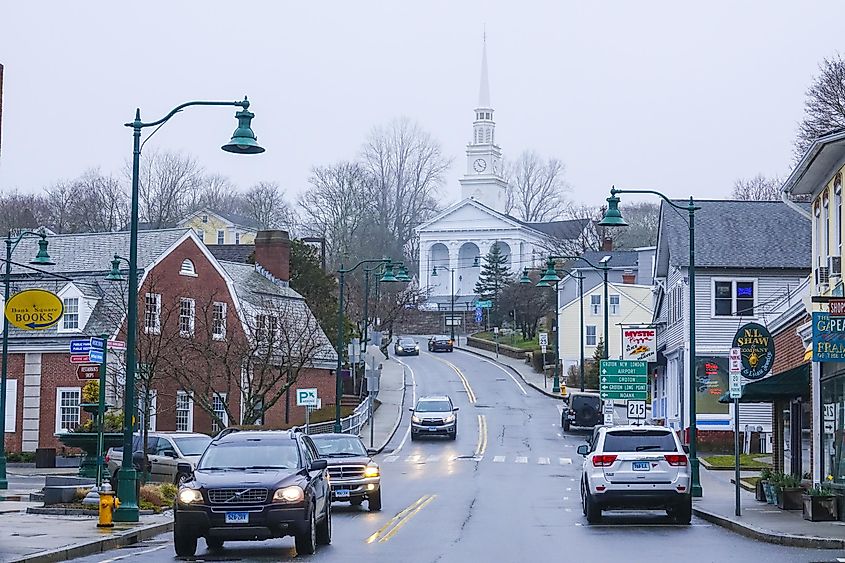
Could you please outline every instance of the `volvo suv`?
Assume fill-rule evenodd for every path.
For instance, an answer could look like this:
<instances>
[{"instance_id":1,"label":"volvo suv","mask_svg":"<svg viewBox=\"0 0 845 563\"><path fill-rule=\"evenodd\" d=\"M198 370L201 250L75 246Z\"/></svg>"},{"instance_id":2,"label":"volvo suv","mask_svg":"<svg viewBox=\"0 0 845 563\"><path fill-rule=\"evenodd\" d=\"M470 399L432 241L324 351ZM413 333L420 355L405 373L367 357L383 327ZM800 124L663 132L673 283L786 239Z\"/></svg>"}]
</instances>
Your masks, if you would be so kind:
<instances>
[{"instance_id":1,"label":"volvo suv","mask_svg":"<svg viewBox=\"0 0 845 563\"><path fill-rule=\"evenodd\" d=\"M453 340L449 336L441 335L434 335L429 338L428 347L429 352L435 352L440 351L453 352Z\"/></svg>"},{"instance_id":2,"label":"volvo suv","mask_svg":"<svg viewBox=\"0 0 845 563\"><path fill-rule=\"evenodd\" d=\"M195 555L198 537L204 537L209 549L220 550L226 540L262 540L293 535L298 554L313 554L318 546L331 543L331 502L326 460L320 458L316 448L309 437L298 432L278 431L236 431L215 439L209 445L190 477L178 491L174 509L174 545L177 556L186 557Z\"/></svg>"},{"instance_id":3,"label":"volvo suv","mask_svg":"<svg viewBox=\"0 0 845 563\"><path fill-rule=\"evenodd\" d=\"M450 398L445 396L424 396L419 399L415 407L408 409L412 412L410 437L413 441L422 436L446 435L451 440L456 440L457 430L457 413L459 409L454 406Z\"/></svg>"},{"instance_id":4,"label":"volvo suv","mask_svg":"<svg viewBox=\"0 0 845 563\"><path fill-rule=\"evenodd\" d=\"M375 452L365 448L360 438L354 435L329 433L311 436L319 454L327 460L333 501L349 502L354 506L360 506L366 499L369 511L380 511L382 506L380 475L380 468L370 455Z\"/></svg>"},{"instance_id":5,"label":"volvo suv","mask_svg":"<svg viewBox=\"0 0 845 563\"><path fill-rule=\"evenodd\" d=\"M590 524L601 521L602 510L625 509L662 509L679 524L690 524L692 512L689 459L676 434L671 429L660 426L616 426L597 428L591 443L578 446L578 453L585 456L581 481L581 496L583 512Z\"/></svg>"}]
</instances>

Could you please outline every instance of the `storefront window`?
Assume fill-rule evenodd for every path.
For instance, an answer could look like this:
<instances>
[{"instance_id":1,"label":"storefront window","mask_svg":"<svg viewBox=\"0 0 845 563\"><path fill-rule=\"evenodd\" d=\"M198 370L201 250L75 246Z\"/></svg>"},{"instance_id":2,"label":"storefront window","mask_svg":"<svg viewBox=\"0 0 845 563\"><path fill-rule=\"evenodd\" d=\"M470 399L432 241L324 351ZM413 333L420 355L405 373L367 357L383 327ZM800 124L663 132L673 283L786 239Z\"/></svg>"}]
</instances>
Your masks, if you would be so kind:
<instances>
[{"instance_id":1,"label":"storefront window","mask_svg":"<svg viewBox=\"0 0 845 563\"><path fill-rule=\"evenodd\" d=\"M834 484L845 487L845 374L841 374L821 381L822 443L822 478L830 481Z\"/></svg>"}]
</instances>

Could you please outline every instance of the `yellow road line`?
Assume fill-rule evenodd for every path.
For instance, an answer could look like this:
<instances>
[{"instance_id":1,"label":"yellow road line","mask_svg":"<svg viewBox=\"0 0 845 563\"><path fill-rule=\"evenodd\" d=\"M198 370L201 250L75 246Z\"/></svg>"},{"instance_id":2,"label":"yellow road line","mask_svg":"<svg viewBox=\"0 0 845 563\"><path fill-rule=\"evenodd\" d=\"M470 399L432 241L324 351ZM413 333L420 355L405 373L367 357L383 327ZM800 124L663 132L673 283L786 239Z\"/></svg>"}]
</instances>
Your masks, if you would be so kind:
<instances>
[{"instance_id":1,"label":"yellow road line","mask_svg":"<svg viewBox=\"0 0 845 563\"><path fill-rule=\"evenodd\" d=\"M437 497L437 495L431 495L421 504L409 513L401 520L386 534L379 540L379 544L385 542L392 538L411 518Z\"/></svg>"},{"instance_id":2,"label":"yellow road line","mask_svg":"<svg viewBox=\"0 0 845 563\"><path fill-rule=\"evenodd\" d=\"M475 457L481 456L485 453L488 439L487 436L487 430L486 415L478 415L478 444L474 454Z\"/></svg>"},{"instance_id":3,"label":"yellow road line","mask_svg":"<svg viewBox=\"0 0 845 563\"><path fill-rule=\"evenodd\" d=\"M452 368L456 372L460 379L467 393L468 397L468 401L472 404L476 403L477 398L468 381L460 369L452 363L432 355L432 357L445 364Z\"/></svg>"},{"instance_id":4,"label":"yellow road line","mask_svg":"<svg viewBox=\"0 0 845 563\"><path fill-rule=\"evenodd\" d=\"M425 495L401 511L388 521L387 523L366 539L366 543L373 543L382 533L393 525L413 509L431 497L429 495Z\"/></svg>"}]
</instances>

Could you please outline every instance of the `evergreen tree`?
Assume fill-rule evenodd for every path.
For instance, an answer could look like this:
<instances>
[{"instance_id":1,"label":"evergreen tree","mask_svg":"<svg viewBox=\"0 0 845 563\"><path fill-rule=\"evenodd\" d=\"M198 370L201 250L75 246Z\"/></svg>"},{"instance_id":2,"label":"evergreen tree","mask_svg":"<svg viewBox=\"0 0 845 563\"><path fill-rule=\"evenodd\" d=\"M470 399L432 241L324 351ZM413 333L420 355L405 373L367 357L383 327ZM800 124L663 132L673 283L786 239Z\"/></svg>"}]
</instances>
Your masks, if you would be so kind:
<instances>
[{"instance_id":1,"label":"evergreen tree","mask_svg":"<svg viewBox=\"0 0 845 563\"><path fill-rule=\"evenodd\" d=\"M604 342L603 338L600 338L592 359L587 367L585 371L585 388L592 389L599 389L599 379L600 361L604 359Z\"/></svg>"},{"instance_id":2,"label":"evergreen tree","mask_svg":"<svg viewBox=\"0 0 845 563\"><path fill-rule=\"evenodd\" d=\"M490 319L493 325L498 326L501 322L498 303L502 293L507 286L513 282L514 278L509 265L509 257L503 254L499 245L495 243L484 258L479 277L475 290L481 300L493 300L493 308Z\"/></svg>"}]
</instances>

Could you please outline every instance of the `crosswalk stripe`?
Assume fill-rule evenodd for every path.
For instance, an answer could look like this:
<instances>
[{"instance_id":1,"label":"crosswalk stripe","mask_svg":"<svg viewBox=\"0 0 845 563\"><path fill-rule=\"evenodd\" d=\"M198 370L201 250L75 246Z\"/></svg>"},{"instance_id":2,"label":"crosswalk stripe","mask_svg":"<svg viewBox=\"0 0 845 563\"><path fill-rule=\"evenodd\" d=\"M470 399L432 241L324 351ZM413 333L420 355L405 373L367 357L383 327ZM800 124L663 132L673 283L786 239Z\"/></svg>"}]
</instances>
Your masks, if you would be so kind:
<instances>
[{"instance_id":1,"label":"crosswalk stripe","mask_svg":"<svg viewBox=\"0 0 845 563\"><path fill-rule=\"evenodd\" d=\"M440 457L441 456L435 455L429 455L425 460L426 463L430 463L439 461Z\"/></svg>"},{"instance_id":2,"label":"crosswalk stripe","mask_svg":"<svg viewBox=\"0 0 845 563\"><path fill-rule=\"evenodd\" d=\"M400 456L392 455L384 458L384 462L386 463L390 463L395 462L398 458Z\"/></svg>"},{"instance_id":3,"label":"crosswalk stripe","mask_svg":"<svg viewBox=\"0 0 845 563\"><path fill-rule=\"evenodd\" d=\"M559 460L560 465L567 465L572 464L572 462L571 458L566 458L560 457Z\"/></svg>"},{"instance_id":4,"label":"crosswalk stripe","mask_svg":"<svg viewBox=\"0 0 845 563\"><path fill-rule=\"evenodd\" d=\"M505 461L505 456L494 456L493 460L491 460L495 463L501 463Z\"/></svg>"},{"instance_id":5,"label":"crosswalk stripe","mask_svg":"<svg viewBox=\"0 0 845 563\"><path fill-rule=\"evenodd\" d=\"M526 457L516 457L515 462L516 463L521 463L523 464L528 462L528 458Z\"/></svg>"},{"instance_id":6,"label":"crosswalk stripe","mask_svg":"<svg viewBox=\"0 0 845 563\"><path fill-rule=\"evenodd\" d=\"M405 460L405 462L414 463L418 461L420 457L419 455L409 455Z\"/></svg>"},{"instance_id":7,"label":"crosswalk stripe","mask_svg":"<svg viewBox=\"0 0 845 563\"><path fill-rule=\"evenodd\" d=\"M550 463L550 459L547 457L542 457L538 458L538 464L545 465L549 464Z\"/></svg>"}]
</instances>

